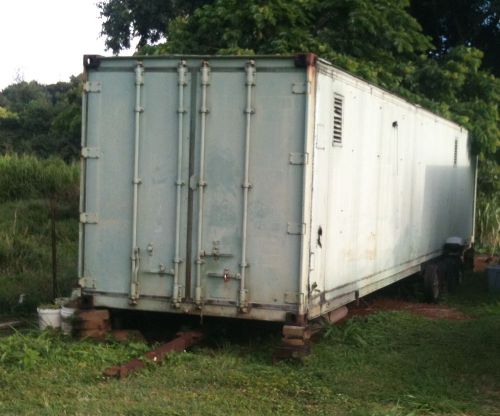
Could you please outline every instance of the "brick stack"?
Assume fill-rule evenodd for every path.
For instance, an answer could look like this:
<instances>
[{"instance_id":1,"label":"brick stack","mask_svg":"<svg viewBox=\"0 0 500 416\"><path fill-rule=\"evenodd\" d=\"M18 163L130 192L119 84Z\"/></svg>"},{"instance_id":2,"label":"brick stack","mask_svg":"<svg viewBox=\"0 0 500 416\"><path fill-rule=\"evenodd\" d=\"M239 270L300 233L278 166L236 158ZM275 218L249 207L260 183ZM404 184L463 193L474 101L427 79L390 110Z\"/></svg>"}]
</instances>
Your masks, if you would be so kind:
<instances>
[{"instance_id":1,"label":"brick stack","mask_svg":"<svg viewBox=\"0 0 500 416\"><path fill-rule=\"evenodd\" d=\"M105 309L90 309L88 310L80 310L75 313L73 324L73 331L76 336L80 338L90 338L102 340L110 333L111 327L109 310Z\"/></svg>"}]
</instances>

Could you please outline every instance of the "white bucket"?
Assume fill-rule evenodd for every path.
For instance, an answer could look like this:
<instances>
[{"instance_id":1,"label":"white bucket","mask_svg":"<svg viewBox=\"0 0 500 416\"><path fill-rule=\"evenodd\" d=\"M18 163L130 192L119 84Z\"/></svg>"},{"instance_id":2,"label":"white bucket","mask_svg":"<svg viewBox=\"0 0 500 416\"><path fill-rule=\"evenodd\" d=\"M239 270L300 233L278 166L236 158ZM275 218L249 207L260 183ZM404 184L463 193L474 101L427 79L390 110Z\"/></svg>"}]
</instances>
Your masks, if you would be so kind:
<instances>
[{"instance_id":1,"label":"white bucket","mask_svg":"<svg viewBox=\"0 0 500 416\"><path fill-rule=\"evenodd\" d=\"M38 315L39 319L39 326L41 330L42 330L48 327L56 328L60 328L61 324L61 313L59 308L55 309L51 309L37 308Z\"/></svg>"},{"instance_id":2,"label":"white bucket","mask_svg":"<svg viewBox=\"0 0 500 416\"><path fill-rule=\"evenodd\" d=\"M61 311L60 309L61 323L61 327L62 333L67 335L71 334L72 330L72 318L76 310L76 308L74 308L62 306Z\"/></svg>"}]
</instances>

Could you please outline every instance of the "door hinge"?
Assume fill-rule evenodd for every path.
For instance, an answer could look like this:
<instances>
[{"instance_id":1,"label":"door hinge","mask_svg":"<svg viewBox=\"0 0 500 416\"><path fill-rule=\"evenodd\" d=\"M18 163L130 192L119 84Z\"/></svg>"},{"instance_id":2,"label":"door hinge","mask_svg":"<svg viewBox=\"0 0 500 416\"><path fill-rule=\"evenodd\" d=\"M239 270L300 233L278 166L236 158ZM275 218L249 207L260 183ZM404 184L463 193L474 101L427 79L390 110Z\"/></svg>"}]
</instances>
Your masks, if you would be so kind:
<instances>
[{"instance_id":1,"label":"door hinge","mask_svg":"<svg viewBox=\"0 0 500 416\"><path fill-rule=\"evenodd\" d=\"M97 93L101 92L101 82L95 81L96 82L88 81L86 83L85 81L83 88L84 92L89 93Z\"/></svg>"},{"instance_id":2,"label":"door hinge","mask_svg":"<svg viewBox=\"0 0 500 416\"><path fill-rule=\"evenodd\" d=\"M93 289L97 288L96 287L96 280L88 277L81 277L80 279L79 277L78 283L82 288Z\"/></svg>"},{"instance_id":3,"label":"door hinge","mask_svg":"<svg viewBox=\"0 0 500 416\"><path fill-rule=\"evenodd\" d=\"M292 165L303 165L307 164L308 158L308 153L303 153L293 152L289 154L289 163Z\"/></svg>"},{"instance_id":4,"label":"door hinge","mask_svg":"<svg viewBox=\"0 0 500 416\"><path fill-rule=\"evenodd\" d=\"M91 213L83 212L81 213L80 214L80 223L85 224L97 224L98 222L98 214L96 213Z\"/></svg>"},{"instance_id":5,"label":"door hinge","mask_svg":"<svg viewBox=\"0 0 500 416\"><path fill-rule=\"evenodd\" d=\"M99 148L93 147L83 147L81 150L81 156L86 159L89 158L94 158L96 159L100 157L100 155Z\"/></svg>"},{"instance_id":6,"label":"door hinge","mask_svg":"<svg viewBox=\"0 0 500 416\"><path fill-rule=\"evenodd\" d=\"M291 222L287 223L287 233L291 235L301 235L305 234L305 223L289 223Z\"/></svg>"}]
</instances>

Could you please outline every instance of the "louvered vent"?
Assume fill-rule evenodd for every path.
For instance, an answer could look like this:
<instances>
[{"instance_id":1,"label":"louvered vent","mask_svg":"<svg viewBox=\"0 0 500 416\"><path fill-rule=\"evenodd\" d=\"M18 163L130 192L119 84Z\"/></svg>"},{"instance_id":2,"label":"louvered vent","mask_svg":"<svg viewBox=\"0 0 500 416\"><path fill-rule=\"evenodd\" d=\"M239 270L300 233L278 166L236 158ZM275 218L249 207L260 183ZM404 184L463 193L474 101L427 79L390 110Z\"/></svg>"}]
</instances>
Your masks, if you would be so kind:
<instances>
[{"instance_id":1,"label":"louvered vent","mask_svg":"<svg viewBox=\"0 0 500 416\"><path fill-rule=\"evenodd\" d=\"M454 166L457 166L458 147L458 141L459 140L455 139L454 146Z\"/></svg>"},{"instance_id":2,"label":"louvered vent","mask_svg":"<svg viewBox=\"0 0 500 416\"><path fill-rule=\"evenodd\" d=\"M343 117L343 107L344 97L338 94L334 94L334 103L333 126L333 144L342 144L342 139Z\"/></svg>"}]
</instances>

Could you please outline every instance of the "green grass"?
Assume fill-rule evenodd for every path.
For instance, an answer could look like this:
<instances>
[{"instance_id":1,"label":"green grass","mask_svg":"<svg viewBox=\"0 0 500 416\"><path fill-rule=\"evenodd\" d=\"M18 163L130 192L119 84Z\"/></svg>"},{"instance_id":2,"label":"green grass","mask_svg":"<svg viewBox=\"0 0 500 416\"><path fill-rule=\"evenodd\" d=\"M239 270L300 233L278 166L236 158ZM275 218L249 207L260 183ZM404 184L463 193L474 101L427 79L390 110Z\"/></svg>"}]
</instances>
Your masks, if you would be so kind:
<instances>
[{"instance_id":1,"label":"green grass","mask_svg":"<svg viewBox=\"0 0 500 416\"><path fill-rule=\"evenodd\" d=\"M6 314L23 311L27 312L34 311L37 304L52 301L50 220L47 201L41 200L8 201L0 205L0 313ZM68 295L72 285L76 282L78 231L78 222L74 213L61 211L56 227L58 239L58 269L59 295ZM21 306L17 304L19 297L23 292L25 296L25 303Z\"/></svg>"},{"instance_id":2,"label":"green grass","mask_svg":"<svg viewBox=\"0 0 500 416\"><path fill-rule=\"evenodd\" d=\"M477 200L477 234L479 243L478 247L478 251L492 255L498 254L500 247L500 194L498 193L487 194L479 193Z\"/></svg>"},{"instance_id":3,"label":"green grass","mask_svg":"<svg viewBox=\"0 0 500 416\"><path fill-rule=\"evenodd\" d=\"M103 369L141 353L147 346L138 343L125 345L71 341L48 333L30 332L0 339L0 414L57 415L284 415L492 415L500 413L500 294L492 295L485 291L484 276L469 276L461 292L446 301L470 314L473 319L462 321L432 320L402 312L384 312L366 317L357 317L338 327L329 328L315 344L311 355L302 363L283 362L272 365L272 352L279 338L278 333L262 333L259 337L249 336L240 343L230 343L231 337L213 339L189 352L172 354L162 366L153 366L124 380L105 380L100 376Z\"/></svg>"}]
</instances>

